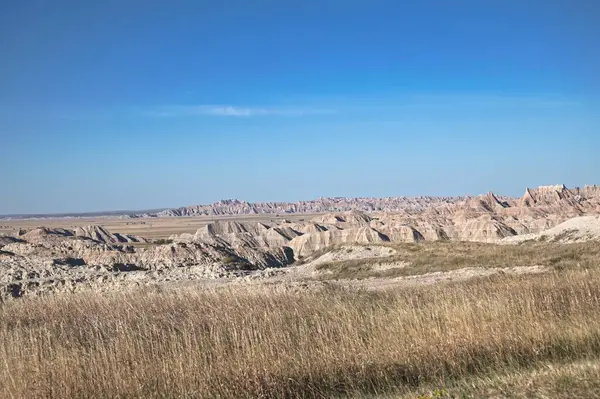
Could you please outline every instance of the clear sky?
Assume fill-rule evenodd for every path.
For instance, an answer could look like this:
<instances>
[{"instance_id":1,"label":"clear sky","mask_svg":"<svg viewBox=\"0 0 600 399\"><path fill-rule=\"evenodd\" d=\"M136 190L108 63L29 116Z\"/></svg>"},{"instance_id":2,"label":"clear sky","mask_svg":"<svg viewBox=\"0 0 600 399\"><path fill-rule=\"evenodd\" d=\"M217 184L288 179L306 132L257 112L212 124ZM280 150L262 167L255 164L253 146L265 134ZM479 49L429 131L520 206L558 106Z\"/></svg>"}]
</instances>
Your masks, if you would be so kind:
<instances>
[{"instance_id":1,"label":"clear sky","mask_svg":"<svg viewBox=\"0 0 600 399\"><path fill-rule=\"evenodd\" d=\"M509 195L521 195L526 186L563 183L569 186L600 183L600 1L594 0L315 1L247 0L203 1L153 0L61 1L0 1L0 214L66 212L169 207L211 202L225 197L256 201L313 199L320 196L369 196L481 194L490 190Z\"/></svg>"}]
</instances>

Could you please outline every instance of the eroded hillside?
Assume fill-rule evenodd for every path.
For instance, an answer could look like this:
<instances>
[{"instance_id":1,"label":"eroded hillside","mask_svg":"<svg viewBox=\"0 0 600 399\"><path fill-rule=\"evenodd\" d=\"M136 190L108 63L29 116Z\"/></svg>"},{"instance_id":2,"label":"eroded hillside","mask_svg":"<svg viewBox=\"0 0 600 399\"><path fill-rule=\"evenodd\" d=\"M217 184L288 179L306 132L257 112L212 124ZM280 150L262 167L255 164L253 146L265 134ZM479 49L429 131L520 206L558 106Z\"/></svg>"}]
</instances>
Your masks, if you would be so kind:
<instances>
[{"instance_id":1,"label":"eroded hillside","mask_svg":"<svg viewBox=\"0 0 600 399\"><path fill-rule=\"evenodd\" d=\"M100 288L116 285L206 279L233 279L240 277L269 275L257 272L266 269L273 270L302 262L314 256L342 246L362 245L389 246L405 243L420 243L434 241L466 241L509 244L527 241L543 241L564 242L597 240L600 236L600 188L596 186L572 189L561 186L546 186L527 190L521 199L508 199L492 193L455 202L439 199L436 206L410 207L394 212L364 212L356 210L323 214L304 221L290 221L255 223L226 220L210 223L192 234L173 235L167 240L151 242L139 236L111 233L99 225L68 229L40 227L13 235L0 237L0 280L3 296L21 296L27 294L89 286Z\"/></svg>"}]
</instances>

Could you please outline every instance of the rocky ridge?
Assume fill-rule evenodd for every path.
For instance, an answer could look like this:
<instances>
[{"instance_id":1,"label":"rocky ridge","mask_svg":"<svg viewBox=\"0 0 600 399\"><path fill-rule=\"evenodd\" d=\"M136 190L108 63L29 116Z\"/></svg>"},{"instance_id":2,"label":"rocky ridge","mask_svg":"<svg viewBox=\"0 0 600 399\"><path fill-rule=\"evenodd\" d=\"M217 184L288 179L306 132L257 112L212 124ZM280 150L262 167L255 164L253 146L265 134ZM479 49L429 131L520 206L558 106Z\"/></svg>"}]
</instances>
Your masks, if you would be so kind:
<instances>
[{"instance_id":1,"label":"rocky ridge","mask_svg":"<svg viewBox=\"0 0 600 399\"><path fill-rule=\"evenodd\" d=\"M394 212L402 210L421 210L437 206L454 204L469 198L468 196L450 197L416 196L418 197L395 197L377 198L373 197L359 198L347 198L343 197L321 198L315 200L292 202L260 202L254 203L233 199L219 201L209 205L198 205L169 209L158 212L134 214L130 217L169 217L210 215L214 216L229 215L276 214L342 212L357 210L364 212Z\"/></svg>"}]
</instances>

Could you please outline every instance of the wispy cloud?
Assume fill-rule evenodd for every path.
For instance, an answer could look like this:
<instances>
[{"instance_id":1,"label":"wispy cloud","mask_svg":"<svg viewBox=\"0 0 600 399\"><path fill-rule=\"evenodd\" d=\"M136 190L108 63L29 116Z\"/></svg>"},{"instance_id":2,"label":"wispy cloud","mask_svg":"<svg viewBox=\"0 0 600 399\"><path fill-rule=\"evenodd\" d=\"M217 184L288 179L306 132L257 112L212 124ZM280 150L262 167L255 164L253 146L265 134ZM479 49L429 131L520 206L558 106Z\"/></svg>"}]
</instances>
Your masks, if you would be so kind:
<instances>
[{"instance_id":1,"label":"wispy cloud","mask_svg":"<svg viewBox=\"0 0 600 399\"><path fill-rule=\"evenodd\" d=\"M220 116L244 117L255 116L262 116L274 113L264 108L250 108L246 107L226 106L199 106L194 109L195 112L202 114Z\"/></svg>"},{"instance_id":2,"label":"wispy cloud","mask_svg":"<svg viewBox=\"0 0 600 399\"><path fill-rule=\"evenodd\" d=\"M463 109L512 108L516 107L531 109L549 109L581 106L582 103L576 99L556 97L532 96L519 96L473 93L413 93L411 94L388 95L378 96L368 95L361 98L317 98L304 103L318 104L313 106L296 105L292 106L246 106L225 104L177 105L158 107L143 112L146 116L159 117L175 117L204 116L238 118L263 117L297 117L322 114L338 114L384 112L395 112L408 109L431 110L452 108Z\"/></svg>"},{"instance_id":3,"label":"wispy cloud","mask_svg":"<svg viewBox=\"0 0 600 399\"><path fill-rule=\"evenodd\" d=\"M194 105L192 106L177 106L163 107L146 113L147 115L159 117L166 117L189 116L199 115L223 117L248 117L271 116L298 116L334 113L332 109L319 109L307 107L248 107L228 105Z\"/></svg>"}]
</instances>

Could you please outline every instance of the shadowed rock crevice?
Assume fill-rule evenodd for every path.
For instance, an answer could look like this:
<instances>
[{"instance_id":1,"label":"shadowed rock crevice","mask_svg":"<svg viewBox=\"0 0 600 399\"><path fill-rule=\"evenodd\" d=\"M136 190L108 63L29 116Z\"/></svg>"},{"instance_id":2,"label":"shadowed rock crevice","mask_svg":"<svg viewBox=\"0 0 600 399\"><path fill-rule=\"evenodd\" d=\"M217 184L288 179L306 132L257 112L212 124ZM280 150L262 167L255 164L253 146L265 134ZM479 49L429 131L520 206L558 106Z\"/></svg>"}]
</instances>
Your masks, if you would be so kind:
<instances>
[{"instance_id":1,"label":"shadowed rock crevice","mask_svg":"<svg viewBox=\"0 0 600 399\"><path fill-rule=\"evenodd\" d=\"M69 258L61 259L54 259L53 262L54 265L64 265L72 267L82 266L86 266L85 260L81 258L73 258L67 257Z\"/></svg>"},{"instance_id":2,"label":"shadowed rock crevice","mask_svg":"<svg viewBox=\"0 0 600 399\"><path fill-rule=\"evenodd\" d=\"M129 264L115 263L112 268L112 271L117 272L125 272L138 271L147 270L147 269L137 266L133 264Z\"/></svg>"}]
</instances>

